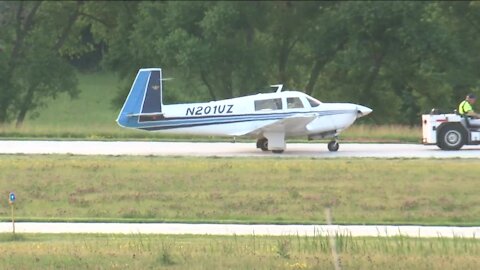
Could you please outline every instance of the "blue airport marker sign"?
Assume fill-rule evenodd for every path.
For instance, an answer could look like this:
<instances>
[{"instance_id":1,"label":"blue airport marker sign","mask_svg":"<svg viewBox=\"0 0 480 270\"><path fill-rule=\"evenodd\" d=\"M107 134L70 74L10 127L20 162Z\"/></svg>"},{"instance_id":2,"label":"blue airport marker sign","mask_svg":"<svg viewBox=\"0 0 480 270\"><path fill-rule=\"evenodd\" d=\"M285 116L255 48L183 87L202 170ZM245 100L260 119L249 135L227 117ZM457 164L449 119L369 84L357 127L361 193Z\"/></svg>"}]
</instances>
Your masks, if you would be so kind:
<instances>
[{"instance_id":1,"label":"blue airport marker sign","mask_svg":"<svg viewBox=\"0 0 480 270\"><path fill-rule=\"evenodd\" d=\"M15 237L15 227L14 210L14 203L16 199L14 192L10 192L9 197L9 203L11 207L12 221L12 232Z\"/></svg>"},{"instance_id":2,"label":"blue airport marker sign","mask_svg":"<svg viewBox=\"0 0 480 270\"><path fill-rule=\"evenodd\" d=\"M12 204L15 202L16 198L15 194L12 192L10 192L9 197L9 203Z\"/></svg>"}]
</instances>

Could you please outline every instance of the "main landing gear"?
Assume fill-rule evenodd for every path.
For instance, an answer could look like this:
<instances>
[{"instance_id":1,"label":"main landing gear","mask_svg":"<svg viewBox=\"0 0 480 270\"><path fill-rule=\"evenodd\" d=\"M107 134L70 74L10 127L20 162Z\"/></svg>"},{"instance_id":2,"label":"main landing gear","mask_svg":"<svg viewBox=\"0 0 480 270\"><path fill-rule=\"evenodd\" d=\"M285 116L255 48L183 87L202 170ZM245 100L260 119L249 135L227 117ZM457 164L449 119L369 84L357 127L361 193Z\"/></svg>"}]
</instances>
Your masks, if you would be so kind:
<instances>
[{"instance_id":1,"label":"main landing gear","mask_svg":"<svg viewBox=\"0 0 480 270\"><path fill-rule=\"evenodd\" d=\"M268 139L266 138L261 138L257 140L256 147L262 150L263 151L268 151Z\"/></svg>"},{"instance_id":2,"label":"main landing gear","mask_svg":"<svg viewBox=\"0 0 480 270\"><path fill-rule=\"evenodd\" d=\"M264 137L263 137L259 139L258 139L256 144L257 145L255 146L263 151L269 151L268 144L268 139ZM277 150L272 150L273 153L279 154L284 152L284 150L282 149L275 149Z\"/></svg>"}]
</instances>

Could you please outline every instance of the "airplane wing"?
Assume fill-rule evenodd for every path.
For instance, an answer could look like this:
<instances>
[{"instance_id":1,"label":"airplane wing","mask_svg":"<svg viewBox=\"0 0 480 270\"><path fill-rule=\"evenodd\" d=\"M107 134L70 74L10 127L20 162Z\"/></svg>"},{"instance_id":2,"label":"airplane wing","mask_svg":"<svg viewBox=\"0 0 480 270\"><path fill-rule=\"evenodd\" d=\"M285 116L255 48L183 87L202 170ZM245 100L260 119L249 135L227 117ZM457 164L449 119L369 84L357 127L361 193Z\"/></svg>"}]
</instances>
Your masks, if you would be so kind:
<instances>
[{"instance_id":1,"label":"airplane wing","mask_svg":"<svg viewBox=\"0 0 480 270\"><path fill-rule=\"evenodd\" d=\"M281 119L277 120L272 123L254 125L250 127L243 130L239 130L229 135L233 136L256 135L265 132L269 132L273 131L276 132L280 132L291 131L289 132L298 131L306 131L306 125L319 116L315 113L307 113L305 114L297 114Z\"/></svg>"}]
</instances>

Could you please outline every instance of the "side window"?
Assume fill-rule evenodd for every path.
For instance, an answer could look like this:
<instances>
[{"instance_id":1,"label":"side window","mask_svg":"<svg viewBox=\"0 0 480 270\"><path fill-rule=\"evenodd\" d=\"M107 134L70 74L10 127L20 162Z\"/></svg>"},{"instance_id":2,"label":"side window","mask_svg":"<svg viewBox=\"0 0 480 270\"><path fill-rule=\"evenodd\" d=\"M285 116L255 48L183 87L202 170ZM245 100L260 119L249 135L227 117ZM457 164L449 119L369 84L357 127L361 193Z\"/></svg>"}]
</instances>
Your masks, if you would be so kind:
<instances>
[{"instance_id":1,"label":"side window","mask_svg":"<svg viewBox=\"0 0 480 270\"><path fill-rule=\"evenodd\" d=\"M312 108L315 107L319 106L320 104L320 102L318 101L307 97L307 99L309 103Z\"/></svg>"},{"instance_id":2,"label":"side window","mask_svg":"<svg viewBox=\"0 0 480 270\"><path fill-rule=\"evenodd\" d=\"M256 100L254 103L256 112L257 111L264 110L278 110L282 109L282 102L280 98L278 98L276 99Z\"/></svg>"},{"instance_id":3,"label":"side window","mask_svg":"<svg viewBox=\"0 0 480 270\"><path fill-rule=\"evenodd\" d=\"M301 100L297 97L289 97L291 98L287 98L287 107L288 109L299 108L304 108L304 106Z\"/></svg>"}]
</instances>

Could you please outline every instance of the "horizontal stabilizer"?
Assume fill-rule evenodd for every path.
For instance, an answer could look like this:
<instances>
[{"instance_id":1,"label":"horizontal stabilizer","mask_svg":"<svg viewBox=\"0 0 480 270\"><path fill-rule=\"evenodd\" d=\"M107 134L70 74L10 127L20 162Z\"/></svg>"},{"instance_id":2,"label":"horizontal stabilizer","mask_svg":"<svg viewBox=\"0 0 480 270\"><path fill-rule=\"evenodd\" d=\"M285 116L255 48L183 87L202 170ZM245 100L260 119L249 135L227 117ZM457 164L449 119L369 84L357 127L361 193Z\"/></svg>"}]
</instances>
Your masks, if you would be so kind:
<instances>
[{"instance_id":1,"label":"horizontal stabilizer","mask_svg":"<svg viewBox=\"0 0 480 270\"><path fill-rule=\"evenodd\" d=\"M141 113L137 114L130 114L126 116L129 117L139 117L139 122L157 121L165 119L165 117L163 113Z\"/></svg>"},{"instance_id":2,"label":"horizontal stabilizer","mask_svg":"<svg viewBox=\"0 0 480 270\"><path fill-rule=\"evenodd\" d=\"M139 113L135 114L128 114L127 117L134 117L149 116L164 116L164 114L162 113Z\"/></svg>"}]
</instances>

